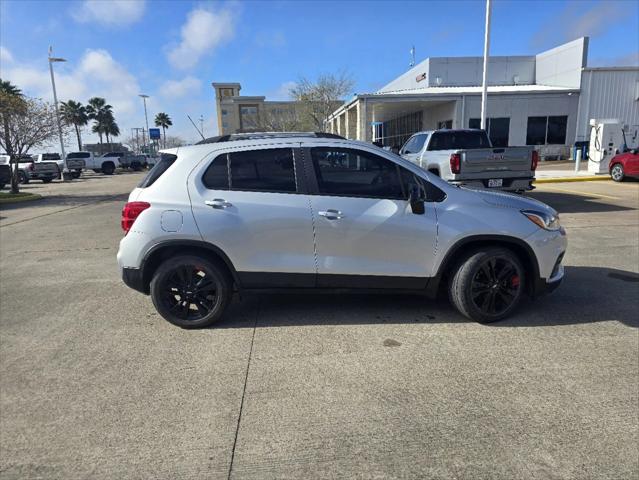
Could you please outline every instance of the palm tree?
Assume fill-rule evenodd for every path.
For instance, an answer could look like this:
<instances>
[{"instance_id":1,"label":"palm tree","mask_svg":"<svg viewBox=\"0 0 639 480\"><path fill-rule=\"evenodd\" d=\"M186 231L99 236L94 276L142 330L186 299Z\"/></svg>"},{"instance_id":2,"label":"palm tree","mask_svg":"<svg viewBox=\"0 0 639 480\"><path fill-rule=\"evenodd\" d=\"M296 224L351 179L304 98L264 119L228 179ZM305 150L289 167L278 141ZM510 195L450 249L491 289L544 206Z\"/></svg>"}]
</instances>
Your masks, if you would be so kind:
<instances>
[{"instance_id":1,"label":"palm tree","mask_svg":"<svg viewBox=\"0 0 639 480\"><path fill-rule=\"evenodd\" d=\"M110 136L115 137L119 136L120 132L119 127L116 122L112 113L110 111L105 114L103 121L103 129L105 136L106 134L107 143L110 143Z\"/></svg>"},{"instance_id":2,"label":"palm tree","mask_svg":"<svg viewBox=\"0 0 639 480\"><path fill-rule=\"evenodd\" d=\"M3 81L0 77L0 114L2 121L4 132L4 145L6 152L9 156L10 160L10 164L14 157L13 147L11 143L10 130L10 126L11 116L20 113L24 106L24 97L20 89L9 81ZM15 161L11 182L11 193L19 193L18 180L18 163Z\"/></svg>"},{"instance_id":3,"label":"palm tree","mask_svg":"<svg viewBox=\"0 0 639 480\"><path fill-rule=\"evenodd\" d=\"M82 151L82 145L80 131L80 127L87 125L89 118L86 107L79 102L72 100L65 102L61 102L61 114L63 119L68 123L74 125L76 132L78 144L78 149Z\"/></svg>"},{"instance_id":4,"label":"palm tree","mask_svg":"<svg viewBox=\"0 0 639 480\"><path fill-rule=\"evenodd\" d=\"M112 106L106 103L105 99L101 97L94 97L89 100L86 108L86 112L89 118L95 122L91 132L98 133L100 142L102 145L102 135L105 134L105 129L104 125L108 118L109 113L112 117Z\"/></svg>"},{"instance_id":5,"label":"palm tree","mask_svg":"<svg viewBox=\"0 0 639 480\"><path fill-rule=\"evenodd\" d=\"M168 114L161 112L156 115L155 120L155 127L161 127L163 130L164 144L165 149L166 147L166 134L165 130L171 126L172 126L172 121Z\"/></svg>"}]
</instances>

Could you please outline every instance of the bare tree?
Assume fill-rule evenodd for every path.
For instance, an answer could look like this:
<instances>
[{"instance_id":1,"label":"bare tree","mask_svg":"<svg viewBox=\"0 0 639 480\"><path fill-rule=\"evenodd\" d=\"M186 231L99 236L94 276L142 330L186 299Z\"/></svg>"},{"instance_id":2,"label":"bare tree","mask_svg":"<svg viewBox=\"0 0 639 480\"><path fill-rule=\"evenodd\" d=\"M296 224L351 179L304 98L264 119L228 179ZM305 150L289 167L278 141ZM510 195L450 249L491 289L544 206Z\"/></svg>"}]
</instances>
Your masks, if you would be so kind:
<instances>
[{"instance_id":1,"label":"bare tree","mask_svg":"<svg viewBox=\"0 0 639 480\"><path fill-rule=\"evenodd\" d=\"M324 131L329 117L332 112L341 105L344 97L351 92L354 85L354 82L351 77L344 73L336 74L324 74L319 76L316 82L312 82L303 76L294 87L290 91L292 97L300 103L302 119L303 123L308 121L316 131Z\"/></svg>"},{"instance_id":2,"label":"bare tree","mask_svg":"<svg viewBox=\"0 0 639 480\"><path fill-rule=\"evenodd\" d=\"M50 144L58 136L58 130L55 111L52 105L39 99L22 97L19 114L13 115L10 123L5 124L5 128L0 131L0 147L13 154L14 158L27 153L31 148ZM68 136L69 132L69 125L63 125L64 131L63 135ZM15 187L12 181L12 192L17 194L18 188L16 183Z\"/></svg>"},{"instance_id":3,"label":"bare tree","mask_svg":"<svg viewBox=\"0 0 639 480\"><path fill-rule=\"evenodd\" d=\"M272 107L267 108L262 112L260 120L261 126L264 131L285 132L309 130L309 127L303 124L301 109L294 104Z\"/></svg>"},{"instance_id":4,"label":"bare tree","mask_svg":"<svg viewBox=\"0 0 639 480\"><path fill-rule=\"evenodd\" d=\"M170 135L165 137L165 148L174 148L186 145L187 143L184 139L178 136L173 135L173 136Z\"/></svg>"}]
</instances>

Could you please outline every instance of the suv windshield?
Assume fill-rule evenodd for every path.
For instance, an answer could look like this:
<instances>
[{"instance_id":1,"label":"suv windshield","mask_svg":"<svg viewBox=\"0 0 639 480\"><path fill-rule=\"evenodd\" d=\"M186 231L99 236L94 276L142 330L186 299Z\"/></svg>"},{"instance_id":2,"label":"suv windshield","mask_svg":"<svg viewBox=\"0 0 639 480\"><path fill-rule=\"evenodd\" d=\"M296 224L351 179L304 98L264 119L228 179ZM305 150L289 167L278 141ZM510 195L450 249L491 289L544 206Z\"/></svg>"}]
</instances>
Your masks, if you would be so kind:
<instances>
[{"instance_id":1,"label":"suv windshield","mask_svg":"<svg viewBox=\"0 0 639 480\"><path fill-rule=\"evenodd\" d=\"M486 132L481 130L473 131L456 131L438 131L433 133L431 140L428 146L428 151L445 150L472 149L487 148L491 148Z\"/></svg>"}]
</instances>

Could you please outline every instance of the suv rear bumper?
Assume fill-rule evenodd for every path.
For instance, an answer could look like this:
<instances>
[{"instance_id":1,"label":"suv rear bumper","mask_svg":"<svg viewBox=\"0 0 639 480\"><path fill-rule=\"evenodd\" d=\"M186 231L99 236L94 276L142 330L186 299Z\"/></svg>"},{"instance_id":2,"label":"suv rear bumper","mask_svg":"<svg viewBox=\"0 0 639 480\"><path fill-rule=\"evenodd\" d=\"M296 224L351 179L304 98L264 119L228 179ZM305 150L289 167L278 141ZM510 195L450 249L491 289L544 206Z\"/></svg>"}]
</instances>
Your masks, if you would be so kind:
<instances>
[{"instance_id":1,"label":"suv rear bumper","mask_svg":"<svg viewBox=\"0 0 639 480\"><path fill-rule=\"evenodd\" d=\"M134 268L122 268L122 278L124 283L129 287L133 289L142 293L148 294L149 292L148 288L145 288L143 280L142 270Z\"/></svg>"}]
</instances>

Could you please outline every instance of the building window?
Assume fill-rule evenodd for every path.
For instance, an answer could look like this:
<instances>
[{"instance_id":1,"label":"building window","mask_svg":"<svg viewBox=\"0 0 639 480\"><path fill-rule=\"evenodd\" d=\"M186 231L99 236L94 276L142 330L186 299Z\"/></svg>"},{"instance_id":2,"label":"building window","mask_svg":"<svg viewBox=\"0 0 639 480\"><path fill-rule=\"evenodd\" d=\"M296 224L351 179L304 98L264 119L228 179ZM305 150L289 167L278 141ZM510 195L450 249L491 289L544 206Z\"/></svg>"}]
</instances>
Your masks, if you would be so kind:
<instances>
[{"instance_id":1,"label":"building window","mask_svg":"<svg viewBox=\"0 0 639 480\"><path fill-rule=\"evenodd\" d=\"M528 121L526 143L528 145L552 145L550 144L562 145L566 143L567 116L551 116L547 117L528 117Z\"/></svg>"},{"instance_id":2,"label":"building window","mask_svg":"<svg viewBox=\"0 0 639 480\"><path fill-rule=\"evenodd\" d=\"M240 105L240 128L243 130L248 130L255 129L259 128L258 109L257 105Z\"/></svg>"},{"instance_id":3,"label":"building window","mask_svg":"<svg viewBox=\"0 0 639 480\"><path fill-rule=\"evenodd\" d=\"M494 118L487 118L487 129L486 129L493 147L508 147L510 117L496 117ZM479 129L481 125L481 120L478 118L471 118L469 121L469 128L474 129Z\"/></svg>"},{"instance_id":4,"label":"building window","mask_svg":"<svg viewBox=\"0 0 639 480\"><path fill-rule=\"evenodd\" d=\"M228 111L226 109L222 109L221 112L222 115L224 116L228 115Z\"/></svg>"},{"instance_id":5,"label":"building window","mask_svg":"<svg viewBox=\"0 0 639 480\"><path fill-rule=\"evenodd\" d=\"M562 145L566 143L567 116L548 116L547 140L547 144L558 144Z\"/></svg>"},{"instance_id":6,"label":"building window","mask_svg":"<svg viewBox=\"0 0 639 480\"><path fill-rule=\"evenodd\" d=\"M224 128L228 128L229 126L228 122L225 119L223 122L222 120L222 125Z\"/></svg>"},{"instance_id":7,"label":"building window","mask_svg":"<svg viewBox=\"0 0 639 480\"><path fill-rule=\"evenodd\" d=\"M378 122L374 124L373 140L381 143L385 146L389 146L399 148L415 133L423 130L423 111L418 111L382 123Z\"/></svg>"},{"instance_id":8,"label":"building window","mask_svg":"<svg viewBox=\"0 0 639 480\"><path fill-rule=\"evenodd\" d=\"M438 129L452 129L452 125L453 121L452 120L448 120L446 121L442 121L438 122Z\"/></svg>"},{"instance_id":9,"label":"building window","mask_svg":"<svg viewBox=\"0 0 639 480\"><path fill-rule=\"evenodd\" d=\"M220 96L223 97L229 97L233 96L233 89L231 88L224 88L220 89Z\"/></svg>"}]
</instances>

